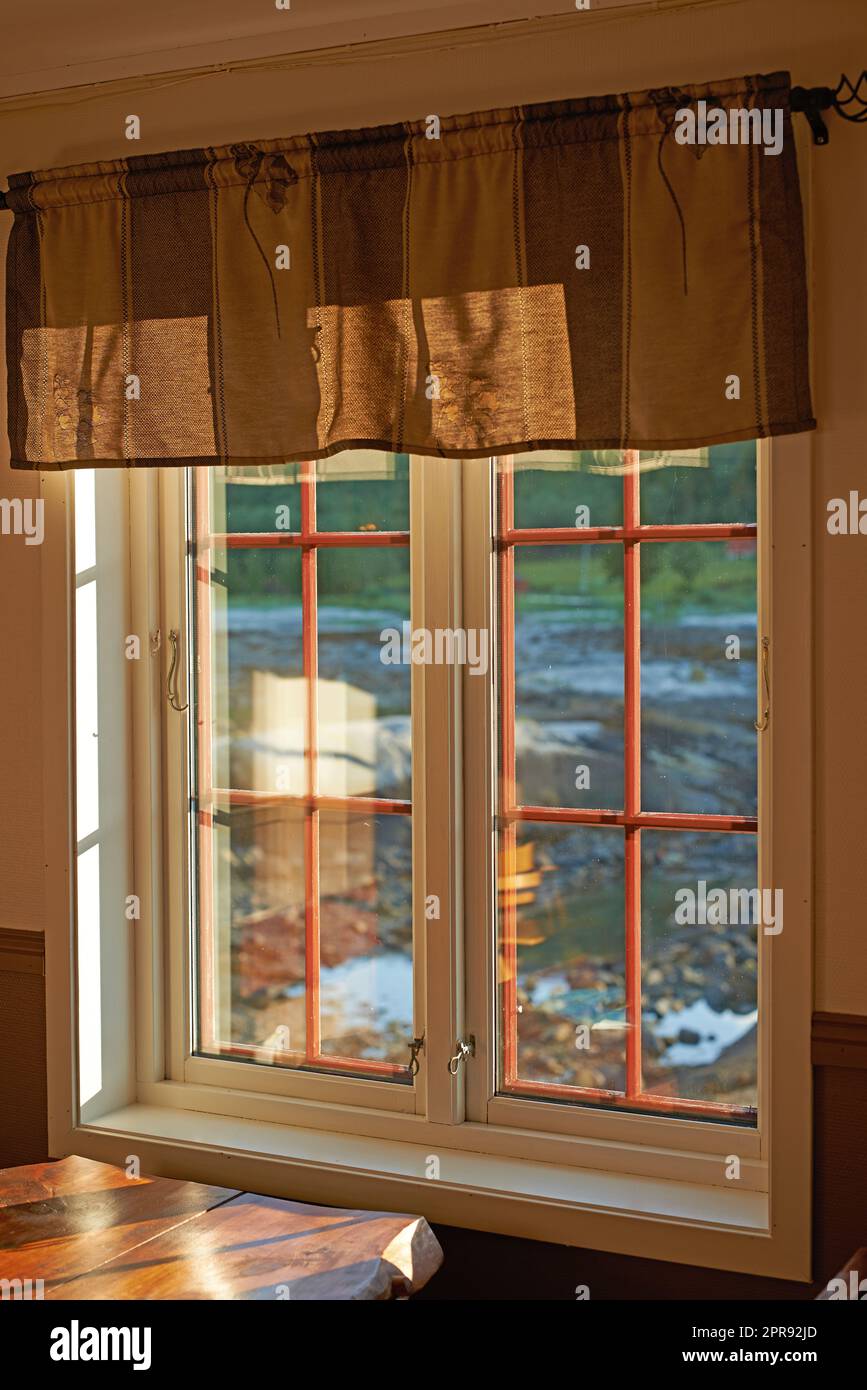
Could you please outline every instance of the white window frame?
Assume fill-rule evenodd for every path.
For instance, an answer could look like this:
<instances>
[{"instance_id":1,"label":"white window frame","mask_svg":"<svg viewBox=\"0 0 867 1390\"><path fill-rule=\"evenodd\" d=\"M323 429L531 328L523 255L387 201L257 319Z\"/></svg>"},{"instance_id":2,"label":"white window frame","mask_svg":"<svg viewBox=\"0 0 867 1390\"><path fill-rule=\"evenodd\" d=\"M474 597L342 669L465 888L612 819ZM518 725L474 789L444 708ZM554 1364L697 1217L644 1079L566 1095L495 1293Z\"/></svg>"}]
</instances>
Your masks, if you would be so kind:
<instances>
[{"instance_id":1,"label":"white window frame","mask_svg":"<svg viewBox=\"0 0 867 1390\"><path fill-rule=\"evenodd\" d=\"M160 742L166 660L130 663L130 789L148 814L136 816L131 865L143 906L124 964L113 945L111 970L134 979L136 1056L121 1055L123 1030L108 1041L106 1107L78 1106L73 816L74 761L73 488L69 474L43 475L46 533L43 551L43 688L59 695L45 702L46 969L49 1060L49 1139L52 1155L74 1152L117 1161L136 1151L147 1169L347 1206L413 1207L433 1220L618 1252L803 1280L810 1278L812 853L811 532L810 437L799 436L761 443L759 522L763 628L771 637L773 703L759 785L762 884L785 887L785 931L765 944L760 980L763 1033L759 1134L696 1122L491 1097L493 1018L489 933L473 933L466 990L461 986L462 925L493 903L492 868L462 876L463 830L472 838L489 823L494 751L485 738L459 738L461 719L476 732L490 716L493 686L477 677L460 681L454 667L417 668L425 683L413 696L413 722L429 741L427 763L414 755L415 919L425 891L440 891L444 912L417 949L430 1042L418 1083L426 1113L405 1113L380 1093L409 1093L409 1088L257 1068L257 1090L244 1085L235 1062L185 1058L184 1001L160 889L165 884L169 903L183 893L180 855L161 861L164 786L181 773L185 751L177 734ZM437 563L425 565L424 538L413 521L413 622L432 626L483 626L490 610L493 557L472 541L490 505L484 468L428 459L413 472L413 516L427 516ZM170 470L134 470L124 477L129 499L129 633L167 632L183 623L178 563L181 474ZM473 1031L482 1050L452 1086L444 1066L451 1040ZM719 1160L734 1148L743 1159L741 1183L726 1183ZM442 809L463 790L464 813L450 821ZM429 1155L440 1157L440 1180L425 1177ZM438 973L455 981L446 992L435 986ZM775 1058L774 1087L767 1086L769 1058ZM443 557L443 536L456 537Z\"/></svg>"},{"instance_id":2,"label":"white window frame","mask_svg":"<svg viewBox=\"0 0 867 1390\"><path fill-rule=\"evenodd\" d=\"M422 1114L439 1123L454 1123L463 1117L459 1086L445 1084L450 1039L460 1030L461 980L449 965L460 953L460 860L450 810L460 792L460 673L453 668L412 666L411 671L413 765L412 769L414 1036L428 1035L418 1076L412 1085L241 1063L232 1060L192 1055L189 1043L190 981L187 863L182 851L188 835L185 811L190 793L185 770L190 766L189 723L182 717L173 718L158 694L146 717L156 738L162 730L168 755L166 785L180 790L166 801L164 821L143 803L139 819L150 847L159 842L164 824L168 871L164 907L168 976L168 1017L172 1018L165 1075L175 1081L208 1087L249 1085L250 1091L324 1105L401 1114ZM460 472L455 460L430 460L431 468L410 470L410 619L414 627L455 626L459 621L453 606L459 599L459 586L452 582L456 528L451 515L458 497ZM160 470L159 497L163 605L160 619L166 630L176 629L184 640L189 624L185 596L185 470ZM440 915L435 932L425 932L425 883L440 883ZM437 564L425 567L424 554L435 536L440 543ZM163 1080L163 1061L158 1050L152 1060L151 1081ZM147 1002L148 1012L161 1009L157 996ZM140 556L143 576L150 559Z\"/></svg>"}]
</instances>

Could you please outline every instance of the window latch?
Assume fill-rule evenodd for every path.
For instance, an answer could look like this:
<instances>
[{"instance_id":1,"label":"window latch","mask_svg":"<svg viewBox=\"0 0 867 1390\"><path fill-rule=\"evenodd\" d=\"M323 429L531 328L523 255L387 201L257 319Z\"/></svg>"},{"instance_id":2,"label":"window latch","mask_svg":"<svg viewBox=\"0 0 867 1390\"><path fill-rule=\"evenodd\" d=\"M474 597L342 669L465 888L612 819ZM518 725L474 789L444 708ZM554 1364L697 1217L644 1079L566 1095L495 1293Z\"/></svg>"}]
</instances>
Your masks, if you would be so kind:
<instances>
[{"instance_id":1,"label":"window latch","mask_svg":"<svg viewBox=\"0 0 867 1390\"><path fill-rule=\"evenodd\" d=\"M449 1074L453 1077L457 1075L460 1065L465 1062L468 1057L475 1056L475 1037L471 1034L468 1040L456 1039L456 1052L450 1059L448 1065Z\"/></svg>"},{"instance_id":2,"label":"window latch","mask_svg":"<svg viewBox=\"0 0 867 1390\"><path fill-rule=\"evenodd\" d=\"M418 1056L419 1052L424 1050L425 1046L425 1032L419 1037L412 1038L409 1048L411 1056L408 1068L410 1076L414 1077L418 1074L420 1066Z\"/></svg>"}]
</instances>

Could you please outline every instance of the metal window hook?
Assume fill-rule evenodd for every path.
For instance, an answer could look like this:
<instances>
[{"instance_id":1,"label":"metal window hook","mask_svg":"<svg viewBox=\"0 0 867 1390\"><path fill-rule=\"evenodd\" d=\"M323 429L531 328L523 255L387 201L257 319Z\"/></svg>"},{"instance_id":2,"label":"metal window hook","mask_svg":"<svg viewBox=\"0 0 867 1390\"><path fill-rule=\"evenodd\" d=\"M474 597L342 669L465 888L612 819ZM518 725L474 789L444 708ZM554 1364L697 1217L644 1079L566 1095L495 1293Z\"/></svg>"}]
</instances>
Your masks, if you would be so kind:
<instances>
[{"instance_id":1,"label":"metal window hook","mask_svg":"<svg viewBox=\"0 0 867 1390\"><path fill-rule=\"evenodd\" d=\"M410 1060L408 1067L410 1076L414 1077L418 1074L420 1065L419 1060L419 1052L425 1050L425 1032L419 1037L414 1037L409 1044Z\"/></svg>"},{"instance_id":2,"label":"metal window hook","mask_svg":"<svg viewBox=\"0 0 867 1390\"><path fill-rule=\"evenodd\" d=\"M475 1037L471 1034L468 1040L457 1039L455 1044L457 1051L450 1059L448 1065L449 1074L453 1077L457 1075L460 1065L466 1061L468 1057L475 1056Z\"/></svg>"},{"instance_id":3,"label":"metal window hook","mask_svg":"<svg viewBox=\"0 0 867 1390\"><path fill-rule=\"evenodd\" d=\"M172 708L178 712L184 712L188 707L188 701L183 704L179 703L180 695L178 687L179 641L179 632L173 628L169 633L169 639L172 650L171 662L168 674L166 691L168 700Z\"/></svg>"}]
</instances>

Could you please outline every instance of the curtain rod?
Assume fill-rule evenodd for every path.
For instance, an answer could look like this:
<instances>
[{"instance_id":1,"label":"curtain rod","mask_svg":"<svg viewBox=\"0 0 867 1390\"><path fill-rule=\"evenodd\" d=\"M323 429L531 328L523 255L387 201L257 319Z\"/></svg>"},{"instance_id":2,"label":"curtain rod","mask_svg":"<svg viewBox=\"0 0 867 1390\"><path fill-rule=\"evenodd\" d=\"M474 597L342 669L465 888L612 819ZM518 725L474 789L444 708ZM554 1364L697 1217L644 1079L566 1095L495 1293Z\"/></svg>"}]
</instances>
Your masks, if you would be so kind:
<instances>
[{"instance_id":1,"label":"curtain rod","mask_svg":"<svg viewBox=\"0 0 867 1390\"><path fill-rule=\"evenodd\" d=\"M821 113L832 109L845 120L858 124L867 122L867 69L864 69L854 85L843 73L836 88L792 86L790 93L791 111L804 114L811 128L814 144L822 146L829 144L829 131ZM8 210L5 191L0 190L0 211ZM860 94L863 86L865 95Z\"/></svg>"}]
</instances>

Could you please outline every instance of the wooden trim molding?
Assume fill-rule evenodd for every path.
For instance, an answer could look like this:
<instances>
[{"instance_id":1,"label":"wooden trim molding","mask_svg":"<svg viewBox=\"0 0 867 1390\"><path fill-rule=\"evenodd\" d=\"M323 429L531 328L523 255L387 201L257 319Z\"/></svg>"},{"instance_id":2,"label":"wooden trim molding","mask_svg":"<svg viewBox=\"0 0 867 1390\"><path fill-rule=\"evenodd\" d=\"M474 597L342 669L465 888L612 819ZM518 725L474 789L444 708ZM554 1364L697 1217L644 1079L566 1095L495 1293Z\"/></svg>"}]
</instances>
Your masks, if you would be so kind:
<instances>
[{"instance_id":1,"label":"wooden trim molding","mask_svg":"<svg viewBox=\"0 0 867 1390\"><path fill-rule=\"evenodd\" d=\"M867 1017L840 1013L818 1012L813 1014L812 1033L812 1061L814 1066L867 1069Z\"/></svg>"},{"instance_id":2,"label":"wooden trim molding","mask_svg":"<svg viewBox=\"0 0 867 1390\"><path fill-rule=\"evenodd\" d=\"M39 931L28 931L0 928L0 971L44 975L44 934Z\"/></svg>"}]
</instances>

